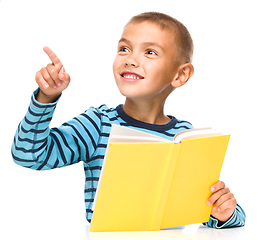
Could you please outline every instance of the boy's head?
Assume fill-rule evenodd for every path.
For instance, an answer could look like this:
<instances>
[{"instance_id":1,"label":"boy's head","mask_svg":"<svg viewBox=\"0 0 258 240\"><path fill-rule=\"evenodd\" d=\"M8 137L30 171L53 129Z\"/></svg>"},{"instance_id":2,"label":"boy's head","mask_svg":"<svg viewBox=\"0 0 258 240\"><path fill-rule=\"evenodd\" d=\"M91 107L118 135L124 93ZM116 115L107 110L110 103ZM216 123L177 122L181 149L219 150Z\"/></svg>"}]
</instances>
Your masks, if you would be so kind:
<instances>
[{"instance_id":1,"label":"boy's head","mask_svg":"<svg viewBox=\"0 0 258 240\"><path fill-rule=\"evenodd\" d=\"M193 67L191 63L193 51L193 45L191 37L187 29L177 20L167 15L154 12L149 12L135 16L127 23L125 27L118 45L118 52L113 65L114 74L118 88L123 95L131 99L143 99L164 102L167 97L174 89L179 87L186 83L193 73Z\"/></svg>"}]
</instances>

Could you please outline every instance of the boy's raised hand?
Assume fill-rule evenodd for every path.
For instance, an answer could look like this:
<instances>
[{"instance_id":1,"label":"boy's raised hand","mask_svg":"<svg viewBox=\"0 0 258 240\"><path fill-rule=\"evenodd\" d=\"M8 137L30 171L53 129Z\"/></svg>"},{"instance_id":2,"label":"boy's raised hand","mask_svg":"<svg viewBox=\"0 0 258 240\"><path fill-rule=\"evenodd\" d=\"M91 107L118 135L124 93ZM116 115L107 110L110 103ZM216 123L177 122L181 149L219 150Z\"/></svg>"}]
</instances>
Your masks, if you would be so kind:
<instances>
[{"instance_id":1,"label":"boy's raised hand","mask_svg":"<svg viewBox=\"0 0 258 240\"><path fill-rule=\"evenodd\" d=\"M208 206L213 204L211 215L220 221L225 222L231 217L234 212L237 202L234 196L230 191L229 188L226 187L224 182L223 181L219 181L210 188L213 193L207 201Z\"/></svg>"},{"instance_id":2,"label":"boy's raised hand","mask_svg":"<svg viewBox=\"0 0 258 240\"><path fill-rule=\"evenodd\" d=\"M70 82L70 76L65 71L62 63L58 57L56 55L50 48L46 47L43 48L43 49L49 57L53 64L49 64L36 73L36 82L37 82L40 89L36 97L37 101L41 102L42 103L50 103L55 101L61 94L61 92L67 88Z\"/></svg>"}]
</instances>

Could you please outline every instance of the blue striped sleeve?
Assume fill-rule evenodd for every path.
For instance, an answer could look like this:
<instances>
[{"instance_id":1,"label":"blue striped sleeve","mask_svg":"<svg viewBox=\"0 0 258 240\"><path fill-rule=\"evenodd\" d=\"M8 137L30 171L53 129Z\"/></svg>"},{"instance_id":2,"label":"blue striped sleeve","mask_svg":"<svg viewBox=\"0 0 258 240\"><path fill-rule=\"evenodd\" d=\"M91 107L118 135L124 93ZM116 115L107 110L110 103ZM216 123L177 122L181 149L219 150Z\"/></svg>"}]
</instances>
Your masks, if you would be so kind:
<instances>
[{"instance_id":1,"label":"blue striped sleeve","mask_svg":"<svg viewBox=\"0 0 258 240\"><path fill-rule=\"evenodd\" d=\"M221 222L212 216L210 218L208 222L206 223L202 223L206 226L213 228L221 229L222 228L223 228L241 227L245 225L245 220L246 216L244 211L237 203L237 205L233 214L228 220L227 222Z\"/></svg>"},{"instance_id":2,"label":"blue striped sleeve","mask_svg":"<svg viewBox=\"0 0 258 240\"><path fill-rule=\"evenodd\" d=\"M46 170L70 165L78 162L82 160L86 162L93 154L96 148L100 133L101 119L95 113L93 108L73 119L65 123L58 128L49 129L49 125L56 107L57 102L49 104L42 104L36 101L35 95L38 91L34 91L28 111L26 115L19 125L15 135L12 147L12 155L15 163L25 167L37 170Z\"/></svg>"}]
</instances>

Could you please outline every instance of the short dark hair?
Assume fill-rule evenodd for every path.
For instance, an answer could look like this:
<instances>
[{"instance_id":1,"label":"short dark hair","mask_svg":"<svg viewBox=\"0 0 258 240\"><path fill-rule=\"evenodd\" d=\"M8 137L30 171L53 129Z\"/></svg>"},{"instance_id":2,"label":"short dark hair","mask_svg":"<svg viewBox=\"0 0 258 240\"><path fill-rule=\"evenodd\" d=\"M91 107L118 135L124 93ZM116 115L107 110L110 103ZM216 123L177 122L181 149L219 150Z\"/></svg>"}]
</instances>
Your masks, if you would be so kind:
<instances>
[{"instance_id":1,"label":"short dark hair","mask_svg":"<svg viewBox=\"0 0 258 240\"><path fill-rule=\"evenodd\" d=\"M175 34L176 32L175 43L176 49L178 56L178 57L177 61L181 63L190 63L192 62L193 52L193 41L190 34L188 30L181 22L174 18L166 14L161 13L157 12L146 12L135 16L131 18L128 24L133 23L140 23L146 21L150 21L148 22L156 23L161 29L168 30L172 30Z\"/></svg>"}]
</instances>

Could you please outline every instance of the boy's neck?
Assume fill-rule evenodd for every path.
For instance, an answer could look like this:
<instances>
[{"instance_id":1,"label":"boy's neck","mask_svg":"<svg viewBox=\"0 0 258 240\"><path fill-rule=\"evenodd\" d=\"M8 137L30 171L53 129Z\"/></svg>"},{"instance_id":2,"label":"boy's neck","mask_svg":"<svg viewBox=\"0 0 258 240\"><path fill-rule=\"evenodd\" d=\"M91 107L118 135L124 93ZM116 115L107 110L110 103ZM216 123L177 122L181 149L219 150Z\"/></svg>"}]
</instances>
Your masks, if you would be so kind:
<instances>
[{"instance_id":1,"label":"boy's neck","mask_svg":"<svg viewBox=\"0 0 258 240\"><path fill-rule=\"evenodd\" d=\"M171 120L170 118L164 115L164 102L160 104L160 103L154 101L150 103L149 101L144 102L142 101L135 101L129 98L126 98L125 104L123 105L123 109L127 115L128 115L133 118L140 121L152 124L160 124L158 125L166 124Z\"/></svg>"}]
</instances>

